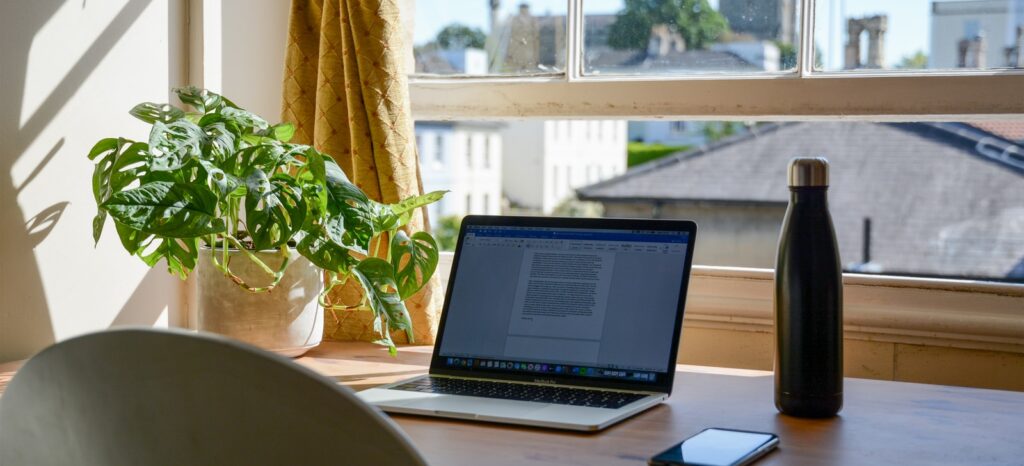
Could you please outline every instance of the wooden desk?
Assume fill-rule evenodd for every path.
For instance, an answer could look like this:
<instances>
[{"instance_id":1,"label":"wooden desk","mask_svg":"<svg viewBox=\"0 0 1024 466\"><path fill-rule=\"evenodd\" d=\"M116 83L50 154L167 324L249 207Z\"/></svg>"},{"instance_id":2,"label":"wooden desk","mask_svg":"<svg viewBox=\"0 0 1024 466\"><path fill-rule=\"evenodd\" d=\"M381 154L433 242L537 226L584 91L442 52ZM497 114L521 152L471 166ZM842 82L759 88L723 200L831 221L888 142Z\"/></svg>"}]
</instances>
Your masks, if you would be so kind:
<instances>
[{"instance_id":1,"label":"wooden desk","mask_svg":"<svg viewBox=\"0 0 1024 466\"><path fill-rule=\"evenodd\" d=\"M857 379L845 380L845 406L839 417L831 420L802 420L779 415L773 405L772 377L770 372L679 365L675 388L668 402L599 433L590 434L408 416L393 416L429 461L434 465L525 464L622 464L641 465L650 456L709 426L774 432L780 436L780 448L758 464L942 465L987 464L997 465L1024 464L1024 393ZM403 347L396 358L389 357L384 349L368 344L331 342L320 347L297 361L358 390L426 372L431 347ZM17 364L0 365L0 390L16 368Z\"/></svg>"}]
</instances>

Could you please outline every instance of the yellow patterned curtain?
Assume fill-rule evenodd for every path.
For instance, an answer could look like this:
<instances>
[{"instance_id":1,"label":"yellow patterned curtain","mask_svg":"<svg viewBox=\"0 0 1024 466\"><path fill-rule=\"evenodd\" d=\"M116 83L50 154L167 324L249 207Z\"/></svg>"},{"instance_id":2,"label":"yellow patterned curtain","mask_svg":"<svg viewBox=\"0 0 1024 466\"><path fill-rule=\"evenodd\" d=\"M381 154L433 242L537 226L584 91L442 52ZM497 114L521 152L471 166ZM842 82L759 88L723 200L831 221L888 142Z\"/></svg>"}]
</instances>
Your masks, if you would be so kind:
<instances>
[{"instance_id":1,"label":"yellow patterned curtain","mask_svg":"<svg viewBox=\"0 0 1024 466\"><path fill-rule=\"evenodd\" d=\"M292 0L285 73L282 119L296 125L295 142L314 145L320 152L332 155L352 181L375 200L390 203L422 193L403 57L402 26L398 0ZM433 343L438 322L440 291L436 276L421 292L407 300L417 343ZM373 340L372 317L368 311L342 311L327 314L325 338L343 340ZM331 296L331 302L349 304L358 300L358 288L350 287ZM420 229L425 225L422 210L410 224L410 230ZM404 331L392 334L396 342L405 341Z\"/></svg>"}]
</instances>

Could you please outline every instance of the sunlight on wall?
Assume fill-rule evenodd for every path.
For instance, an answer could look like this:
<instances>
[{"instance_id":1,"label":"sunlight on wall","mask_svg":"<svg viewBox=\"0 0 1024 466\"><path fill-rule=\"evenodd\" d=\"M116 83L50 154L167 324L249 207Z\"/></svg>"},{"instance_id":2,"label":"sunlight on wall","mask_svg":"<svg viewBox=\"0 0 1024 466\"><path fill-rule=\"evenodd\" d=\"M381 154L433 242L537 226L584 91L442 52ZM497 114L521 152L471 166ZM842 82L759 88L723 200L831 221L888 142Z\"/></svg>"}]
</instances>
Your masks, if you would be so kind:
<instances>
[{"instance_id":1,"label":"sunlight on wall","mask_svg":"<svg viewBox=\"0 0 1024 466\"><path fill-rule=\"evenodd\" d=\"M182 45L170 42L169 24L180 23L185 10L181 1L78 1L40 0L31 2L4 2L0 7L0 29L5 31L4 53L0 56L0 101L4 102L0 115L0 207L0 297L0 361L26 357L55 341L113 325L165 325L179 322L181 285L160 266L152 270L124 252L110 223L101 240L94 248L90 224L96 211L91 190L92 163L85 156L100 137L121 136L144 140L148 135L147 126L128 115L129 108L141 101L166 101L169 87L182 83L180 63L170 59Z\"/></svg>"}]
</instances>

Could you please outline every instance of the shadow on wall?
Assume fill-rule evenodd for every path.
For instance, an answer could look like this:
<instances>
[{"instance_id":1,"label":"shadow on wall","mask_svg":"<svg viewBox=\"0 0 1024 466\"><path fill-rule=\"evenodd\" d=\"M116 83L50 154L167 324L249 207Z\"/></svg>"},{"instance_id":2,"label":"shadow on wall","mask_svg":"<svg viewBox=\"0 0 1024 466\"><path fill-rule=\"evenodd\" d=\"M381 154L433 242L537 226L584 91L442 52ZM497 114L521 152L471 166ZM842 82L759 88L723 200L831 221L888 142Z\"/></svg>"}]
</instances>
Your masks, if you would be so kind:
<instances>
[{"instance_id":1,"label":"shadow on wall","mask_svg":"<svg viewBox=\"0 0 1024 466\"><path fill-rule=\"evenodd\" d=\"M168 274L165 268L158 265L148 271L111 323L109 327L130 326L152 326L157 323L170 304L178 301L177 288L168 284L179 279L175 276Z\"/></svg>"},{"instance_id":2,"label":"shadow on wall","mask_svg":"<svg viewBox=\"0 0 1024 466\"><path fill-rule=\"evenodd\" d=\"M108 53L141 15L152 0L129 1L75 63L52 91L23 123L21 114L24 105L29 52L38 32L63 4L66 0L34 0L30 2L0 2L0 30L4 31L4 44L0 53L0 126L0 201L0 296L4 297L0 310L0 361L28 356L31 352L54 342L54 333L42 278L33 250L42 242L58 223L69 202L59 202L39 212L23 212L17 197L60 152L64 144L63 138L56 141L48 153L26 178L16 185L12 168L76 93ZM83 154L60 154L65 157L81 157ZM150 281L148 274L140 289ZM87 234L88 227L83 227L83 234Z\"/></svg>"}]
</instances>

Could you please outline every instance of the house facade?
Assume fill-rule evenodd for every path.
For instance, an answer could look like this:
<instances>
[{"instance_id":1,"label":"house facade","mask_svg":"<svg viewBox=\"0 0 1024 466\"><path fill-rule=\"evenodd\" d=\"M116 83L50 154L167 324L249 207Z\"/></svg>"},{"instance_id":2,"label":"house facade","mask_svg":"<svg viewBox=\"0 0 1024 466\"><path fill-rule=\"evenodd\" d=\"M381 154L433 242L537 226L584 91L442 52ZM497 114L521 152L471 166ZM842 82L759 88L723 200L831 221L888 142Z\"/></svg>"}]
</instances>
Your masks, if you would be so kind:
<instances>
[{"instance_id":1,"label":"house facade","mask_svg":"<svg viewBox=\"0 0 1024 466\"><path fill-rule=\"evenodd\" d=\"M825 156L831 163L830 209L839 242L842 263L848 271L934 276L971 277L1024 280L1024 158L1024 146L976 127L955 123L808 122L765 125L714 145L643 164L619 177L580 189L579 198L602 203L608 217L686 218L697 221L701 232L695 253L696 264L772 268L780 229L789 198L786 182L787 163L793 156Z\"/></svg>"},{"instance_id":2,"label":"house facade","mask_svg":"<svg viewBox=\"0 0 1024 466\"><path fill-rule=\"evenodd\" d=\"M442 200L428 206L428 214L434 227L442 217L476 214L498 215L502 212L502 163L503 156L502 125L497 123L475 122L417 122L415 126L416 141L420 160L421 174L425 192L440 190L450 191Z\"/></svg>"},{"instance_id":3,"label":"house facade","mask_svg":"<svg viewBox=\"0 0 1024 466\"><path fill-rule=\"evenodd\" d=\"M624 173L626 168L626 153L627 135L626 122L621 120L537 120L508 122L502 133L504 152L502 177L505 194L512 206L545 214L551 213L562 202L574 196L576 188L599 182Z\"/></svg>"}]
</instances>

